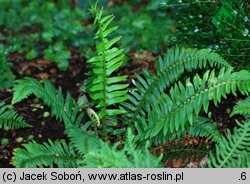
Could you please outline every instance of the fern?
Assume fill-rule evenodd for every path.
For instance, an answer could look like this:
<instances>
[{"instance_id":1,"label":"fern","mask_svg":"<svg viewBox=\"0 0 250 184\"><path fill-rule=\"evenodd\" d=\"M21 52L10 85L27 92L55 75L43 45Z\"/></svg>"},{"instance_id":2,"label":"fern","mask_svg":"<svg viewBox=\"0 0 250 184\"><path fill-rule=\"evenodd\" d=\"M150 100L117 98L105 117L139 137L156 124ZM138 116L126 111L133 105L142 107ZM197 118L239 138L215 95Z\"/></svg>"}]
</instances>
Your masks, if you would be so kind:
<instances>
[{"instance_id":1,"label":"fern","mask_svg":"<svg viewBox=\"0 0 250 184\"><path fill-rule=\"evenodd\" d=\"M214 123L209 119L202 117L198 117L194 122L193 126L189 127L187 131L189 136L194 137L202 137L209 138L213 141L217 143L219 143L222 138L222 134L219 131L217 127L216 123Z\"/></svg>"},{"instance_id":2,"label":"fern","mask_svg":"<svg viewBox=\"0 0 250 184\"><path fill-rule=\"evenodd\" d=\"M14 158L13 162L14 166L19 167L53 167L55 164L59 167L95 167L93 168L102 167L116 167L121 168L128 167L126 168L139 167L162 167L161 163L161 157L156 157L150 154L146 147L142 150L136 148L134 142L134 136L132 135L132 131L128 131L127 137L124 148L119 151L118 148L119 144L118 143L112 146L109 144L100 140L99 138L91 134L86 132L80 128L75 126L76 125L72 125L67 127L66 132L70 139L71 144L68 146L64 140L59 141L54 143L49 139L49 143L38 144L34 141L30 143L22 145L26 148L19 148L15 149L14 154ZM79 153L76 155L73 148L74 146Z\"/></svg>"},{"instance_id":3,"label":"fern","mask_svg":"<svg viewBox=\"0 0 250 184\"><path fill-rule=\"evenodd\" d=\"M107 143L102 141L95 136L86 135L82 130L75 127L72 127L66 130L66 132L70 137L71 142L76 148L83 157L84 154L84 159L79 160L80 167L89 167L93 168L102 167L100 168L109 167L121 168L148 167L161 167L160 160L161 162L161 157L157 158L150 154L150 153L145 146L142 150L135 148L134 137L131 130L128 131L124 145L123 149L119 151L118 149L119 143L112 146Z\"/></svg>"},{"instance_id":4,"label":"fern","mask_svg":"<svg viewBox=\"0 0 250 184\"><path fill-rule=\"evenodd\" d=\"M226 95L231 92L236 96L236 89L238 88L240 92L244 95L250 93L250 73L247 71L243 71L232 73L232 69L221 69L217 78L215 75L215 71L210 72L208 71L204 74L202 79L197 75L193 78L193 83L190 82L190 79L187 80L185 86L180 82L175 84L169 91L170 95L162 94L159 101L152 101L148 108L148 112L142 118L140 122L135 122L137 129L139 133L138 138L142 140L144 139L156 137L156 142L164 142L166 134L186 128L186 126L193 126L193 118L197 117L202 107L203 107L206 113L208 111L209 101L213 100L215 105L221 101L221 97L226 98ZM147 122L145 121L147 118Z\"/></svg>"},{"instance_id":5,"label":"fern","mask_svg":"<svg viewBox=\"0 0 250 184\"><path fill-rule=\"evenodd\" d=\"M27 97L32 94L41 99L44 103L50 107L51 107L52 115L56 116L59 120L64 122L65 125L76 124L80 124L84 116L82 112L79 116L78 113L79 108L78 105L70 95L68 92L65 101L62 93L62 89L59 87L58 93L52 84L47 80L43 80L44 85L42 85L35 79L28 77L27 77L22 80L17 80L16 79L15 84L13 89L14 93L12 101L13 104L19 102Z\"/></svg>"},{"instance_id":6,"label":"fern","mask_svg":"<svg viewBox=\"0 0 250 184\"><path fill-rule=\"evenodd\" d=\"M107 143L103 142L96 136L84 133L84 131L76 127L72 127L66 130L66 134L70 136L71 143L75 146L78 151L80 155L85 156L80 162L81 167L140 167L160 167L160 158L154 157L145 149L143 151L136 149L133 141L134 137L129 129L127 136L124 149L120 151L116 150L119 144L112 146ZM143 157L144 162L141 161Z\"/></svg>"},{"instance_id":7,"label":"fern","mask_svg":"<svg viewBox=\"0 0 250 184\"><path fill-rule=\"evenodd\" d=\"M27 144L24 144L25 149L19 148L15 149L14 152L14 157L13 164L17 167L22 168L26 167L30 168L39 167L53 167L55 163L58 167L76 167L77 165L76 154L75 156L74 150L70 149L63 139L62 141L54 142L48 139L48 143L39 144L34 141Z\"/></svg>"},{"instance_id":8,"label":"fern","mask_svg":"<svg viewBox=\"0 0 250 184\"><path fill-rule=\"evenodd\" d=\"M26 128L33 127L24 121L23 117L19 116L16 111L7 108L9 107L5 104L6 103L1 102L0 103L0 128L9 129L9 128L13 129Z\"/></svg>"},{"instance_id":9,"label":"fern","mask_svg":"<svg viewBox=\"0 0 250 184\"><path fill-rule=\"evenodd\" d=\"M153 101L158 101L159 95L160 97L164 90L170 87L170 85L177 81L184 72L186 71L190 72L196 69L200 69L205 68L209 66L214 68L217 67L217 68L226 67L231 68L231 66L222 58L217 54L208 50L187 49L183 48L181 49L177 48L175 49L171 49L166 53L162 60L160 56L156 63L156 74L152 75L147 70L143 70L143 76L136 75L138 80L136 82L134 81L135 88L131 90L129 97L131 104L125 103L124 105L129 112L128 115L130 125L135 121L141 121L146 112L148 112L150 108L149 105Z\"/></svg>"},{"instance_id":10,"label":"fern","mask_svg":"<svg viewBox=\"0 0 250 184\"><path fill-rule=\"evenodd\" d=\"M167 152L166 157L167 160L181 160L182 162L182 164L188 164L189 162L193 162L197 160L201 160L204 156L205 155L209 153L209 150L210 148L201 143L198 145L185 145L181 142L177 142L179 143L172 142L174 143L171 143L171 147L165 152Z\"/></svg>"},{"instance_id":11,"label":"fern","mask_svg":"<svg viewBox=\"0 0 250 184\"><path fill-rule=\"evenodd\" d=\"M188 135L191 137L201 137L208 138L217 143L221 140L222 136L222 135L218 129L217 124L212 122L212 120L211 119L200 116L194 119L193 124L193 125L188 127L187 129L179 130L171 134L167 134L164 138L166 138L164 139L170 142L177 140L181 140L187 136ZM149 139L148 141L149 143L153 143L154 141L154 139Z\"/></svg>"},{"instance_id":12,"label":"fern","mask_svg":"<svg viewBox=\"0 0 250 184\"><path fill-rule=\"evenodd\" d=\"M94 24L98 25L98 30L96 34L95 39L100 39L100 43L96 47L97 52L97 56L91 58L88 62L92 68L92 72L88 75L92 76L86 80L86 87L92 99L95 103L98 110L99 110L98 115L99 119L104 122L107 122L112 116L125 113L126 111L119 109L113 107L113 105L118 104L127 100L128 84L122 84L121 82L125 80L128 76L115 76L114 73L123 65L122 59L124 58L123 49L119 49L113 46L122 38L120 37L116 37L110 40L109 41L108 36L118 28L117 26L113 27L109 27L110 23L114 20L114 16L110 15L102 17L103 9L99 11L95 11L96 14Z\"/></svg>"},{"instance_id":13,"label":"fern","mask_svg":"<svg viewBox=\"0 0 250 184\"><path fill-rule=\"evenodd\" d=\"M24 145L25 149L19 148L15 150L13 164L17 167L53 167L53 163L61 167L89 167L94 166L90 164L103 163L102 167L144 167L159 166L160 158L153 157L145 148L143 152L139 150L132 151L128 156L129 149L125 149L117 152L117 146L112 146L102 141L91 133L86 131L86 126L79 127L83 115L80 115L77 119L78 108L71 96L68 94L65 101L60 87L57 93L51 82L43 80L44 85L41 85L37 80L30 78L24 78L26 79L16 81L14 89L13 103L16 103L32 94L34 94L43 100L45 104L51 107L53 116L54 115L65 123L65 133L70 139L70 144L68 147L64 141L52 143L49 139L49 144L45 142L43 146L34 142ZM123 164L127 163L127 165L121 165L120 160L120 156L127 160ZM74 155L72 147L76 149L78 153L78 156ZM144 158L146 153L146 162L141 162L142 158ZM90 163L88 162L92 159L97 162ZM130 141L130 147L134 144ZM105 154L100 156L103 152ZM65 158L68 162L64 161ZM28 89L30 90L23 90Z\"/></svg>"},{"instance_id":14,"label":"fern","mask_svg":"<svg viewBox=\"0 0 250 184\"><path fill-rule=\"evenodd\" d=\"M250 151L250 141L249 143L250 135L250 120L247 120L247 121L243 123L237 122L239 126L239 128L235 129L233 135L231 135L230 131L228 131L227 136L227 138L223 138L220 142L220 143L216 145L216 154L214 154L210 153L209 158L207 161L209 167L223 168L242 167L246 167L250 165L250 159L249 161Z\"/></svg>"},{"instance_id":15,"label":"fern","mask_svg":"<svg viewBox=\"0 0 250 184\"><path fill-rule=\"evenodd\" d=\"M76 126L70 126L65 130L65 134L69 137L72 147L73 145L78 152L80 156L83 156L90 151L93 150L99 149L99 144L100 146L101 139L98 139L95 135L90 132L87 133L86 131Z\"/></svg>"},{"instance_id":16,"label":"fern","mask_svg":"<svg viewBox=\"0 0 250 184\"><path fill-rule=\"evenodd\" d=\"M245 152L244 152L240 154L239 154L237 159L239 160L236 162L231 163L231 168L250 168L250 154Z\"/></svg>"},{"instance_id":17,"label":"fern","mask_svg":"<svg viewBox=\"0 0 250 184\"><path fill-rule=\"evenodd\" d=\"M237 104L234 108L230 116L232 117L234 115L238 114L246 116L250 116L250 97L246 98L246 99L239 102Z\"/></svg>"}]
</instances>

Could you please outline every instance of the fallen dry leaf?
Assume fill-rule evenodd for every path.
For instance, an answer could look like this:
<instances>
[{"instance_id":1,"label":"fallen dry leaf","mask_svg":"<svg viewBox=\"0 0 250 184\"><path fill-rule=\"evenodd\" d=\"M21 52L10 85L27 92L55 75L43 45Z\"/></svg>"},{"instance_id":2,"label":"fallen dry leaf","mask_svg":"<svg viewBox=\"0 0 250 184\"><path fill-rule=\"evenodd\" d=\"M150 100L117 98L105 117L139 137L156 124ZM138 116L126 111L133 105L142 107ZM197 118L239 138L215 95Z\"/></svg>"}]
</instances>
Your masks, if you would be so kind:
<instances>
[{"instance_id":1,"label":"fallen dry leaf","mask_svg":"<svg viewBox=\"0 0 250 184\"><path fill-rule=\"evenodd\" d=\"M51 61L45 60L39 60L38 59L37 64L41 66L46 65L50 65L51 63Z\"/></svg>"},{"instance_id":2,"label":"fallen dry leaf","mask_svg":"<svg viewBox=\"0 0 250 184\"><path fill-rule=\"evenodd\" d=\"M49 74L45 73L40 73L34 76L38 77L36 78L43 79L48 79L49 78Z\"/></svg>"}]
</instances>

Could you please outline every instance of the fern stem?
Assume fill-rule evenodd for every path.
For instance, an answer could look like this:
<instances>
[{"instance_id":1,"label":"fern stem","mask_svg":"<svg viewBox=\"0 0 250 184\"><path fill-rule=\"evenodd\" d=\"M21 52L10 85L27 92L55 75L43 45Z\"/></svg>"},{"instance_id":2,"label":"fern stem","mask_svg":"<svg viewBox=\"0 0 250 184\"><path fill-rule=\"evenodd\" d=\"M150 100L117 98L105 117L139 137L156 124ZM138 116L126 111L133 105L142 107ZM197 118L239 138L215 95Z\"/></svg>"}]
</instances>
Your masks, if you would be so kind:
<instances>
[{"instance_id":1,"label":"fern stem","mask_svg":"<svg viewBox=\"0 0 250 184\"><path fill-rule=\"evenodd\" d=\"M107 82L106 77L107 79L106 66L106 62L105 51L103 48L101 52L102 53L103 65L103 75L104 73L103 82L104 89L103 90L104 96L103 101L104 99L104 105L103 109L104 109L103 121L102 125L103 123L103 131L104 139L106 140L108 136L107 135L106 117L107 103L107 98L106 94L107 90L106 88ZM106 41L104 37L103 36L102 24L99 19L98 21L98 25L101 30L100 35L100 37L102 41L102 43L105 43Z\"/></svg>"},{"instance_id":2,"label":"fern stem","mask_svg":"<svg viewBox=\"0 0 250 184\"><path fill-rule=\"evenodd\" d=\"M182 149L178 149L170 150L169 153L184 152L195 152L206 153L207 155L208 151L204 150L195 149L189 148L184 148Z\"/></svg>"}]
</instances>

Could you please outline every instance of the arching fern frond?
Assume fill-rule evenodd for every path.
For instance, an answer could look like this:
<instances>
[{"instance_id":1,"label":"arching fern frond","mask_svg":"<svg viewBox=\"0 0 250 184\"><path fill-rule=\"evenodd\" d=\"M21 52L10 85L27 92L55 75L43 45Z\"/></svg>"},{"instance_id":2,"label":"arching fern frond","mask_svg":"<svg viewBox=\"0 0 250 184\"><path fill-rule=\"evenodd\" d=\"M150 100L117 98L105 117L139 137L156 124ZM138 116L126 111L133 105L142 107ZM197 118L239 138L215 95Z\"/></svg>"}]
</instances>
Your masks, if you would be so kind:
<instances>
[{"instance_id":1,"label":"arching fern frond","mask_svg":"<svg viewBox=\"0 0 250 184\"><path fill-rule=\"evenodd\" d=\"M35 79L28 77L27 77L22 80L17 80L16 79L15 84L13 89L14 93L12 101L13 104L19 102L27 97L32 94L39 98L47 105L51 108L52 114L53 115L61 121L63 121L65 125L73 124L74 123L78 124L82 121L84 114L82 113L78 116L79 109L78 105L75 101L70 95L68 92L67 95L66 99L64 99L61 88L60 86L58 92L49 80L43 80L43 85L41 84Z\"/></svg>"},{"instance_id":2,"label":"arching fern frond","mask_svg":"<svg viewBox=\"0 0 250 184\"><path fill-rule=\"evenodd\" d=\"M131 130L128 131L124 144L124 148L121 150L118 149L119 143L112 145L102 141L97 137L80 129L75 126L72 126L66 130L66 134L70 137L71 144L75 147L82 159L79 160L80 167L87 167L96 168L98 167L105 168L109 167L114 168L133 168L138 167L142 168L149 167L161 167L161 157L156 157L150 154L145 145L143 149L137 149L134 142L134 136Z\"/></svg>"},{"instance_id":3,"label":"arching fern frond","mask_svg":"<svg viewBox=\"0 0 250 184\"><path fill-rule=\"evenodd\" d=\"M223 136L220 132L218 128L216 123L211 120L211 119L200 116L196 117L198 118L194 118L193 125L184 130L179 130L170 134L167 134L164 138L170 142L177 140L181 140L187 136L187 135L191 137L191 138L198 137L202 138L202 137L211 139L213 141L217 143L220 141ZM152 143L155 141L152 139L148 142Z\"/></svg>"},{"instance_id":4,"label":"arching fern frond","mask_svg":"<svg viewBox=\"0 0 250 184\"><path fill-rule=\"evenodd\" d=\"M230 116L232 116L238 114L246 116L250 116L250 97L246 98L246 99L239 102L237 104L234 108Z\"/></svg>"},{"instance_id":5,"label":"arching fern frond","mask_svg":"<svg viewBox=\"0 0 250 184\"><path fill-rule=\"evenodd\" d=\"M19 116L16 111L12 110L13 109L8 109L8 107L4 102L0 102L0 130L1 128L8 129L14 129L25 128L32 127L32 126L25 122L25 121L22 116Z\"/></svg>"},{"instance_id":6,"label":"arching fern frond","mask_svg":"<svg viewBox=\"0 0 250 184\"><path fill-rule=\"evenodd\" d=\"M250 165L249 154L250 156L250 120L245 121L247 122L241 123L237 121L239 128L235 129L233 136L228 130L227 137L227 138L224 137L220 142L220 143L216 145L216 153L214 154L210 153L209 157L207 161L209 167L222 168L228 168L237 167L241 168Z\"/></svg>"},{"instance_id":7,"label":"arching fern frond","mask_svg":"<svg viewBox=\"0 0 250 184\"><path fill-rule=\"evenodd\" d=\"M115 16L111 15L102 17L103 9L100 10L96 12L95 21L94 21L98 28L95 39L100 39L100 43L96 46L97 56L91 58L88 62L92 68L90 76L86 81L86 88L91 97L94 101L98 110L99 110L98 115L100 120L106 122L109 117L116 115L125 113L126 111L113 107L114 104L118 104L127 100L127 91L128 84L122 84L121 82L125 80L128 76L115 76L114 72L116 72L122 65L124 56L123 49L120 49L114 46L122 37L116 37L110 40L108 38L110 34L118 28L117 26L113 27L109 27Z\"/></svg>"},{"instance_id":8,"label":"arching fern frond","mask_svg":"<svg viewBox=\"0 0 250 184\"><path fill-rule=\"evenodd\" d=\"M189 127L187 133L192 137L202 137L209 138L213 141L217 143L219 143L222 138L222 135L218 129L217 124L211 121L210 119L202 117L199 117L194 121L193 126L191 126Z\"/></svg>"},{"instance_id":9,"label":"arching fern frond","mask_svg":"<svg viewBox=\"0 0 250 184\"><path fill-rule=\"evenodd\" d=\"M190 72L199 69L203 69L207 67L220 68L224 67L231 68L231 66L222 58L217 54L211 51L204 49L203 50L179 48L169 49L162 59L160 56L156 63L156 74L152 74L145 70L143 72L143 76L136 75L138 80L134 83L136 88L131 90L129 97L131 104L128 103L124 104L127 108L128 112L129 124L133 123L135 121L140 121L143 117L145 113L149 110L149 104L153 101L158 101L158 99L165 89L169 89L170 85L177 81L182 74L186 71Z\"/></svg>"},{"instance_id":10,"label":"arching fern frond","mask_svg":"<svg viewBox=\"0 0 250 184\"><path fill-rule=\"evenodd\" d=\"M69 137L71 146L76 147L74 148L78 151L79 155L83 157L86 154L90 151L94 151L100 149L101 139L100 139L90 132L87 132L80 127L74 126L70 126L65 130L65 134Z\"/></svg>"},{"instance_id":11,"label":"arching fern frond","mask_svg":"<svg viewBox=\"0 0 250 184\"><path fill-rule=\"evenodd\" d=\"M151 138L155 137L156 142L165 142L165 136L169 133L183 129L183 130L188 126L193 126L193 119L197 117L200 111L203 107L206 113L207 113L210 100L213 100L214 104L217 105L217 103L221 101L221 97L227 98L226 97L227 94L232 93L236 96L236 92L237 88L244 95L249 94L250 90L250 73L247 71L243 71L232 73L231 69L226 70L221 68L217 78L215 72L216 71L207 71L201 79L197 74L193 79L191 83L189 78L184 86L181 82L175 84L169 91L169 96L163 93L159 101L152 101L150 111L146 113L146 118L144 118L140 121L135 122L138 133L139 131L138 139L144 139ZM149 121L144 121L147 119Z\"/></svg>"},{"instance_id":12,"label":"arching fern frond","mask_svg":"<svg viewBox=\"0 0 250 184\"><path fill-rule=\"evenodd\" d=\"M73 167L77 167L77 163L76 156L74 152L74 150L70 149L64 140L53 142L50 140L48 140L48 143L39 144L34 141L27 144L23 144L24 148L18 148L14 150L14 157L13 164L15 167L24 168L47 167L51 167L51 169L54 165L54 164L61 168Z\"/></svg>"}]
</instances>

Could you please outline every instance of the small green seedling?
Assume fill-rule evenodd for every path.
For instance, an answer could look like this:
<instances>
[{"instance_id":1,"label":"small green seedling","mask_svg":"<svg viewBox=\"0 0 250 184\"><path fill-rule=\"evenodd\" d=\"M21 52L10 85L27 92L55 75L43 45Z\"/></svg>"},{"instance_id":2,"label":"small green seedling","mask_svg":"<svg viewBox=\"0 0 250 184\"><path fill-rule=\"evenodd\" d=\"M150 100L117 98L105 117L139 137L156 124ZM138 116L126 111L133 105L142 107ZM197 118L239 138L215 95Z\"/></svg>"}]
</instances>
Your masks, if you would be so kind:
<instances>
[{"instance_id":1,"label":"small green seedling","mask_svg":"<svg viewBox=\"0 0 250 184\"><path fill-rule=\"evenodd\" d=\"M9 144L9 139L7 138L3 138L1 142L2 145L5 146Z\"/></svg>"},{"instance_id":2,"label":"small green seedling","mask_svg":"<svg viewBox=\"0 0 250 184\"><path fill-rule=\"evenodd\" d=\"M48 117L50 116L50 113L46 111L46 112L43 113L43 117L47 118Z\"/></svg>"},{"instance_id":3,"label":"small green seedling","mask_svg":"<svg viewBox=\"0 0 250 184\"><path fill-rule=\"evenodd\" d=\"M17 143L21 143L23 140L23 138L22 137L18 137L17 139L16 137L16 141Z\"/></svg>"},{"instance_id":4,"label":"small green seedling","mask_svg":"<svg viewBox=\"0 0 250 184\"><path fill-rule=\"evenodd\" d=\"M34 138L34 136L33 135L29 135L28 138L29 140L33 140Z\"/></svg>"}]
</instances>

